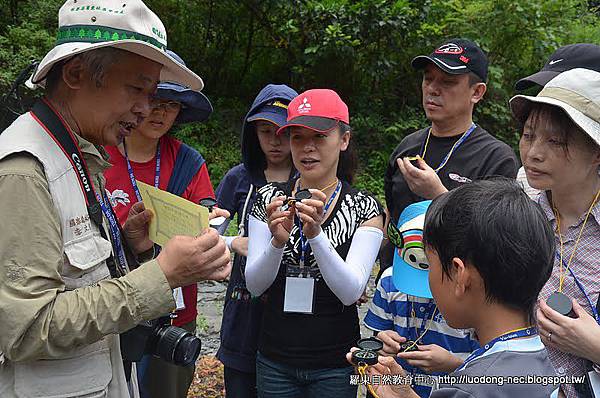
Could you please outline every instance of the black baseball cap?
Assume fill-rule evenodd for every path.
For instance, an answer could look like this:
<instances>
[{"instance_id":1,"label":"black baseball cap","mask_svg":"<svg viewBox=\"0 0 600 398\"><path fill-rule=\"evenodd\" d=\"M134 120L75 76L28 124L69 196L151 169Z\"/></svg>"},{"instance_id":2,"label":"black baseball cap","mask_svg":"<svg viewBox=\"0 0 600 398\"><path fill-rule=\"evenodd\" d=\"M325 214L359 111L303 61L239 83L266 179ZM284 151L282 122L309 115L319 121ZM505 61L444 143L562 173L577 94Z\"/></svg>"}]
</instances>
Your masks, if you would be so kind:
<instances>
[{"instance_id":1,"label":"black baseball cap","mask_svg":"<svg viewBox=\"0 0 600 398\"><path fill-rule=\"evenodd\" d=\"M466 39L455 38L449 40L437 48L429 56L421 55L414 58L411 63L414 69L424 69L428 63L433 63L445 72L451 74L463 74L472 72L486 82L488 73L488 60L486 55L476 43Z\"/></svg>"},{"instance_id":2,"label":"black baseball cap","mask_svg":"<svg viewBox=\"0 0 600 398\"><path fill-rule=\"evenodd\" d=\"M515 85L515 89L520 91L527 89L536 85L543 86L559 74L570 69L581 68L588 69L600 72L600 46L588 43L578 43L564 46L559 48L551 55L542 69L536 73L519 80Z\"/></svg>"}]
</instances>

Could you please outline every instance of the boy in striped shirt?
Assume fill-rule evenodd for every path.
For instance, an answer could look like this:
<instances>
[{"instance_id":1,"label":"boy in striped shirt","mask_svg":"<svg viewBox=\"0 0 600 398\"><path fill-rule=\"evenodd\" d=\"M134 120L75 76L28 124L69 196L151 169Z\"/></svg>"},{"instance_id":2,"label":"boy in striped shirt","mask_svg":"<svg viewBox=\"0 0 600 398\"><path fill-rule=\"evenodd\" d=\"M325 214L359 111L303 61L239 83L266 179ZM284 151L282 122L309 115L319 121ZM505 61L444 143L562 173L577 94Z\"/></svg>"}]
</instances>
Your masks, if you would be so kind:
<instances>
[{"instance_id":1,"label":"boy in striped shirt","mask_svg":"<svg viewBox=\"0 0 600 398\"><path fill-rule=\"evenodd\" d=\"M454 329L448 325L439 312L428 288L428 266L423 247L422 238L425 213L431 201L424 201L407 206L400 216L397 227L391 225L388 229L388 237L397 249L394 255L394 272L392 267L385 270L381 277L364 321L367 327L376 332L379 339L383 341L385 354L397 357L398 362L406 372L412 375L413 389L422 398L429 397L434 383L430 375L444 375L461 366L465 358L480 346L470 330Z\"/></svg>"}]
</instances>

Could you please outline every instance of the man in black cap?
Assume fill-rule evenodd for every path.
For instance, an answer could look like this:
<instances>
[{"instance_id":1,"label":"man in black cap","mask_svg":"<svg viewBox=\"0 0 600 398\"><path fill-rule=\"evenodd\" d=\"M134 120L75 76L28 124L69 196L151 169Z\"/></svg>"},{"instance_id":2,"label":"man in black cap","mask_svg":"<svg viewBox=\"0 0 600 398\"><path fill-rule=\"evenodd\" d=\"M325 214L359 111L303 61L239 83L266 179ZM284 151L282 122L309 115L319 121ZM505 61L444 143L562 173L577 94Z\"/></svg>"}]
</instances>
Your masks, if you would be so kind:
<instances>
[{"instance_id":1,"label":"man in black cap","mask_svg":"<svg viewBox=\"0 0 600 398\"><path fill-rule=\"evenodd\" d=\"M589 43L576 43L561 47L551 54L546 63L541 70L531 75L521 79L515 84L515 89L521 91L530 89L535 92L541 90L548 82L561 73L571 69L582 68L593 70L600 72L600 46ZM525 191L532 199L536 200L540 191L533 188L528 184L523 166L522 166L518 171L517 180L522 186Z\"/></svg>"},{"instance_id":2,"label":"man in black cap","mask_svg":"<svg viewBox=\"0 0 600 398\"><path fill-rule=\"evenodd\" d=\"M528 89L534 86L539 89L543 88L548 82L561 73L568 70L576 68L583 68L593 70L600 72L600 46L588 43L577 43L563 46L557 49L548 59L546 63L541 70L531 75L521 79L515 84L515 90L522 91Z\"/></svg>"},{"instance_id":3,"label":"man in black cap","mask_svg":"<svg viewBox=\"0 0 600 398\"><path fill-rule=\"evenodd\" d=\"M481 101L487 89L488 61L483 51L474 42L464 39L451 39L437 48L429 56L421 55L413 59L412 66L423 71L422 90L422 104L427 117L432 125L411 134L404 138L391 155L384 179L386 201L391 223L396 223L401 212L409 204L426 199L432 199L449 190L476 179L493 175L498 175L515 178L519 164L512 148L495 138L473 122L472 117L474 106ZM392 264L394 247L386 241L381 253L382 270Z\"/></svg>"}]
</instances>

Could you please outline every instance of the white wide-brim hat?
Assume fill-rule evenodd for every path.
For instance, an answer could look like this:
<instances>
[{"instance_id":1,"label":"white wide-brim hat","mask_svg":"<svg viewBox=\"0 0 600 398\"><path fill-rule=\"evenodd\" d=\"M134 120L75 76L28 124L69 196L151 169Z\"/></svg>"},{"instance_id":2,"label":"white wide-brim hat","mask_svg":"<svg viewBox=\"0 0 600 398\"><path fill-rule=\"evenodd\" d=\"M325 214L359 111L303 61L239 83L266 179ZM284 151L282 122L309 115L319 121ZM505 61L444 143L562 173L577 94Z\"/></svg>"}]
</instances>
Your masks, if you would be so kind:
<instances>
[{"instance_id":1,"label":"white wide-brim hat","mask_svg":"<svg viewBox=\"0 0 600 398\"><path fill-rule=\"evenodd\" d=\"M561 73L547 83L537 96L516 95L510 101L511 111L517 120L524 123L529 115L533 103L542 103L555 106L563 110L596 144L600 146L600 73L596 71L582 68L576 68Z\"/></svg>"},{"instance_id":2,"label":"white wide-brim hat","mask_svg":"<svg viewBox=\"0 0 600 398\"><path fill-rule=\"evenodd\" d=\"M78 54L95 49L111 47L132 52L162 65L160 80L174 82L196 90L203 89L203 82L201 78L185 66L181 64L167 54L167 35L162 21L140 0L105 0L101 2L89 0L67 0L59 11L58 35L56 44L41 61L27 83L30 88L43 86L47 74L54 64Z\"/></svg>"}]
</instances>

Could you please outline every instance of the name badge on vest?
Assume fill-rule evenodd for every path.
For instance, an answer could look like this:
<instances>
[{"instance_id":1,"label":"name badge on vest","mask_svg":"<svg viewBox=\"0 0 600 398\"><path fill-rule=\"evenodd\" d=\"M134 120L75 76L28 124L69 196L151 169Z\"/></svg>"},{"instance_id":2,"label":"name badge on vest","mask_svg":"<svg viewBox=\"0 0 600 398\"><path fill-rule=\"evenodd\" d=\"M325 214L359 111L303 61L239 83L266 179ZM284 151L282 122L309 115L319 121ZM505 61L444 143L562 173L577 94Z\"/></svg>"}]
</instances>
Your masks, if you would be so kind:
<instances>
[{"instance_id":1,"label":"name badge on vest","mask_svg":"<svg viewBox=\"0 0 600 398\"><path fill-rule=\"evenodd\" d=\"M312 314L314 306L315 284L314 278L286 277L285 293L284 298L284 312L289 313L297 313Z\"/></svg>"}]
</instances>

